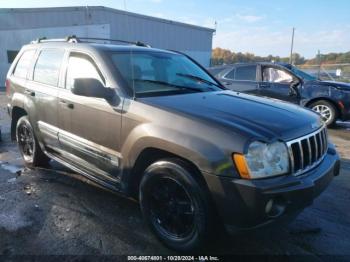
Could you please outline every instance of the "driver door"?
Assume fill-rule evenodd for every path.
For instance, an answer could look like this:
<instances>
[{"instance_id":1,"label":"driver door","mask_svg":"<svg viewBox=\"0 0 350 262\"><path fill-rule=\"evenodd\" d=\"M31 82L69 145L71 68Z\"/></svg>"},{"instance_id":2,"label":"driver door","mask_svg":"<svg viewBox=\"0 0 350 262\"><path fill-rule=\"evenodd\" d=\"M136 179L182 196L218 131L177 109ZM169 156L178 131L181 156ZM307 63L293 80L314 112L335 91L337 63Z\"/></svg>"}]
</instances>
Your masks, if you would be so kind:
<instances>
[{"instance_id":1,"label":"driver door","mask_svg":"<svg viewBox=\"0 0 350 262\"><path fill-rule=\"evenodd\" d=\"M292 92L291 85L295 79L292 74L282 69L277 67L263 66L262 69L262 80L259 85L259 93L260 95L290 102L298 104L299 100L298 95Z\"/></svg>"},{"instance_id":2,"label":"driver door","mask_svg":"<svg viewBox=\"0 0 350 262\"><path fill-rule=\"evenodd\" d=\"M119 166L121 157L120 153L121 110L118 110L122 103L120 99L116 99L118 102L107 101L107 99L75 95L71 91L74 84L74 79L79 78L94 78L106 86L106 80L92 57L86 54L77 52L71 52L68 58L66 73L65 88L59 92L59 140L60 146L63 152L62 156L67 161L90 174L98 175L100 179L118 182L119 170Z\"/></svg>"}]
</instances>

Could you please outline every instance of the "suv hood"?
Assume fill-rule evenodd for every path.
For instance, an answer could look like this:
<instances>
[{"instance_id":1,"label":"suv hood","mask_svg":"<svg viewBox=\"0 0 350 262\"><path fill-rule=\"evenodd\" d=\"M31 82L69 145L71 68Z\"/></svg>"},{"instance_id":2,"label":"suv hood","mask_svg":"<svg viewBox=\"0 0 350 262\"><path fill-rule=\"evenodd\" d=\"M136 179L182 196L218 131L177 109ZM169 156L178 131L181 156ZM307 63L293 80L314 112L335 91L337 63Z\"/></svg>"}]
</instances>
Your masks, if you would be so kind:
<instances>
[{"instance_id":1,"label":"suv hood","mask_svg":"<svg viewBox=\"0 0 350 262\"><path fill-rule=\"evenodd\" d=\"M195 118L202 121L211 126L225 127L232 131L242 133L247 136L267 140L280 139L286 141L299 137L317 130L322 124L320 117L310 110L299 107L289 103L285 103L274 99L268 99L231 91L221 91L217 92L212 92L156 97L142 98L138 100L145 103L165 110L183 114L187 117Z\"/></svg>"}]
</instances>

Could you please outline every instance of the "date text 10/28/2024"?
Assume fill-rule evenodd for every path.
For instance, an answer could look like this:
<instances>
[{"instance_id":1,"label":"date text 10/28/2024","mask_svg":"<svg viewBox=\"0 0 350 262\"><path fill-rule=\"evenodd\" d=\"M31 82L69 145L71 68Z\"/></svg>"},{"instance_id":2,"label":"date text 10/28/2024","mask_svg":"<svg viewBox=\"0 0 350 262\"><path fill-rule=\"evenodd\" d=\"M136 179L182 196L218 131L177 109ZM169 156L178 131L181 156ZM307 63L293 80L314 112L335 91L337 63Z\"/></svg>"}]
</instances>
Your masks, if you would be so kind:
<instances>
[{"instance_id":1,"label":"date text 10/28/2024","mask_svg":"<svg viewBox=\"0 0 350 262\"><path fill-rule=\"evenodd\" d=\"M220 260L219 257L215 256L128 256L127 259L129 261L218 261Z\"/></svg>"}]
</instances>

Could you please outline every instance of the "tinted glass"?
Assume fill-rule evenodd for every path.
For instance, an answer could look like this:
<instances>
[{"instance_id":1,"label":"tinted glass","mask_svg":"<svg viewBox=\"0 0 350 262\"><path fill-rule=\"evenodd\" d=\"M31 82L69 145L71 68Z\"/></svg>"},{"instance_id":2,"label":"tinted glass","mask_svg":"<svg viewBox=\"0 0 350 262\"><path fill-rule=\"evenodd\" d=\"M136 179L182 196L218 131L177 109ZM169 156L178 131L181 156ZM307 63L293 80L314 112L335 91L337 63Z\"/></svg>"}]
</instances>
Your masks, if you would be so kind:
<instances>
[{"instance_id":1,"label":"tinted glass","mask_svg":"<svg viewBox=\"0 0 350 262\"><path fill-rule=\"evenodd\" d=\"M235 80L243 80L256 81L256 66L239 66L241 67L237 67L235 71Z\"/></svg>"},{"instance_id":2,"label":"tinted glass","mask_svg":"<svg viewBox=\"0 0 350 262\"><path fill-rule=\"evenodd\" d=\"M231 70L225 77L225 78L234 80L235 78L235 69Z\"/></svg>"},{"instance_id":3,"label":"tinted glass","mask_svg":"<svg viewBox=\"0 0 350 262\"><path fill-rule=\"evenodd\" d=\"M51 49L49 50L43 50L40 54L34 69L34 81L54 86L58 85L60 70L61 63L63 58L64 52L63 50L57 50Z\"/></svg>"},{"instance_id":4,"label":"tinted glass","mask_svg":"<svg viewBox=\"0 0 350 262\"><path fill-rule=\"evenodd\" d=\"M66 86L67 90L72 88L74 84L74 80L78 78L92 78L96 79L102 83L103 85L103 81L100 73L97 69L92 59L87 56L83 55L71 55L69 58L66 79Z\"/></svg>"},{"instance_id":5,"label":"tinted glass","mask_svg":"<svg viewBox=\"0 0 350 262\"><path fill-rule=\"evenodd\" d=\"M111 55L112 61L119 72L130 88L134 90L135 94L141 96L145 96L158 95L173 92L198 92L214 90L221 90L211 76L184 55L162 52L112 52Z\"/></svg>"},{"instance_id":6,"label":"tinted glass","mask_svg":"<svg viewBox=\"0 0 350 262\"><path fill-rule=\"evenodd\" d=\"M20 58L15 68L14 73L14 74L16 77L25 78L27 77L27 74L34 55L35 54L35 50L27 50L29 51L25 51Z\"/></svg>"}]
</instances>

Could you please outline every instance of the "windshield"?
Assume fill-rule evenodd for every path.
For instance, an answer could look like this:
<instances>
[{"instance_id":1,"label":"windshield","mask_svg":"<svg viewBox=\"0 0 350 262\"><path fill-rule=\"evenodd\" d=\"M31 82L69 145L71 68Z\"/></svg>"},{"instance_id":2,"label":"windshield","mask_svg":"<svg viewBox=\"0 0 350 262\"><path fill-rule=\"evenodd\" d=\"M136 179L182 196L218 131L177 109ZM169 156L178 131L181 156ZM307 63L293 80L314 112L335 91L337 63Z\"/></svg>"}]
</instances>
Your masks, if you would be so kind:
<instances>
[{"instance_id":1,"label":"windshield","mask_svg":"<svg viewBox=\"0 0 350 262\"><path fill-rule=\"evenodd\" d=\"M139 51L127 52L111 52L110 56L114 65L128 85L134 92L136 97L177 94L180 93L216 91L222 89L207 73L185 56L180 54L161 52Z\"/></svg>"},{"instance_id":2,"label":"windshield","mask_svg":"<svg viewBox=\"0 0 350 262\"><path fill-rule=\"evenodd\" d=\"M296 75L304 80L312 81L313 80L317 80L317 78L301 70L296 67L292 66L291 69L291 71L295 73Z\"/></svg>"}]
</instances>

